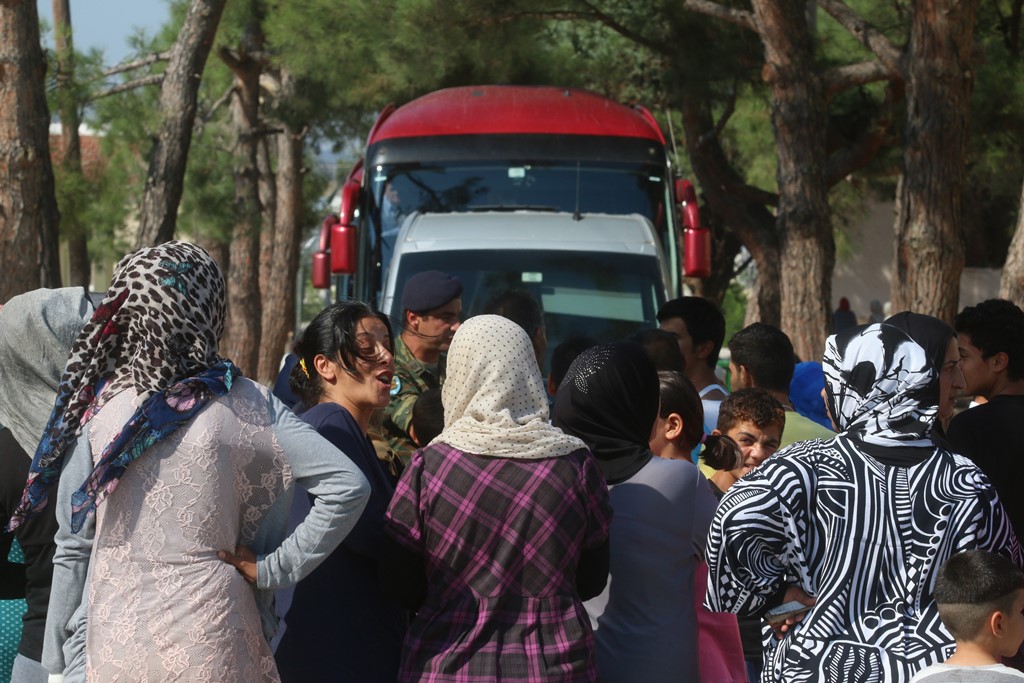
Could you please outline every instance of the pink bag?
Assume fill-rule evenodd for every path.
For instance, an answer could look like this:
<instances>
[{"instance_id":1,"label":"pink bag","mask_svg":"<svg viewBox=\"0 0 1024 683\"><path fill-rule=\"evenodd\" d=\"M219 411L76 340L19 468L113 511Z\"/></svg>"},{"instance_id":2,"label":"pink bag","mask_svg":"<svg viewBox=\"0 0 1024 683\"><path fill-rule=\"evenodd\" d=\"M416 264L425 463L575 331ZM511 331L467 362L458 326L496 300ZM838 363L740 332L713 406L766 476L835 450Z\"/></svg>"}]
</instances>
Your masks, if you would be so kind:
<instances>
[{"instance_id":1,"label":"pink bag","mask_svg":"<svg viewBox=\"0 0 1024 683\"><path fill-rule=\"evenodd\" d=\"M708 565L702 561L697 566L695 574L695 602L697 618L698 642L698 653L701 683L748 683L737 619L734 614L708 611L703 605L708 575Z\"/></svg>"}]
</instances>

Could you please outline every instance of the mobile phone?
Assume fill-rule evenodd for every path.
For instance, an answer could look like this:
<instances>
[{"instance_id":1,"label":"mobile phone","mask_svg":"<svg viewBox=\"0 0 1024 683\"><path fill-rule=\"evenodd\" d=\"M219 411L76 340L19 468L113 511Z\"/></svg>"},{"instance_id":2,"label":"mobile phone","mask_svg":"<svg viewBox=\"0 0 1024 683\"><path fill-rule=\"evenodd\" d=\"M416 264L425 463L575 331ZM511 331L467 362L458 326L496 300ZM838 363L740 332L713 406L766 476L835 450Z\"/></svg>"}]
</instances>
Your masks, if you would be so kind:
<instances>
[{"instance_id":1,"label":"mobile phone","mask_svg":"<svg viewBox=\"0 0 1024 683\"><path fill-rule=\"evenodd\" d=\"M798 601L788 601L769 610L764 614L764 618L770 622L780 622L797 614L808 611L811 607Z\"/></svg>"}]
</instances>

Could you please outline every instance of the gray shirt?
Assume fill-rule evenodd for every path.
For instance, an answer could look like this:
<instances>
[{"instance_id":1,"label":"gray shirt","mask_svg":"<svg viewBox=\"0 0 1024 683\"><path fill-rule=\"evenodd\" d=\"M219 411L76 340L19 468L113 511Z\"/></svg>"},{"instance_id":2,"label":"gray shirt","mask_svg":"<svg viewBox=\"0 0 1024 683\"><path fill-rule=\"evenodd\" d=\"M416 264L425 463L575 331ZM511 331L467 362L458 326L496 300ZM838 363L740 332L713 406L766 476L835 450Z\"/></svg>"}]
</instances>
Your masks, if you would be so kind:
<instances>
[{"instance_id":1,"label":"gray shirt","mask_svg":"<svg viewBox=\"0 0 1024 683\"><path fill-rule=\"evenodd\" d=\"M999 664L980 666L959 666L944 664L935 664L921 671L912 678L910 683L1018 683L1024 679L1024 673Z\"/></svg>"},{"instance_id":2,"label":"gray shirt","mask_svg":"<svg viewBox=\"0 0 1024 683\"><path fill-rule=\"evenodd\" d=\"M705 478L691 462L654 457L630 479L608 487L614 515L610 529L611 564L608 583L601 595L584 603L595 632L598 671L602 683L674 683L699 680L698 673L694 574L697 563L703 558L706 538L717 503Z\"/></svg>"}]
</instances>

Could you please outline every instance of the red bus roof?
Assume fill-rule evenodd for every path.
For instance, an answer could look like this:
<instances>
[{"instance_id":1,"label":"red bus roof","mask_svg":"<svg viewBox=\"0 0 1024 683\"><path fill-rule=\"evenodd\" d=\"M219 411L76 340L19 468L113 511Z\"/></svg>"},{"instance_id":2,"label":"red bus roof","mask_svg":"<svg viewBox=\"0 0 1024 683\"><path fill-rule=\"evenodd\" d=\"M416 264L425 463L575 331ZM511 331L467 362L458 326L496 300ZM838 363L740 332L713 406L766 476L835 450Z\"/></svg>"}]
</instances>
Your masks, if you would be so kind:
<instances>
[{"instance_id":1,"label":"red bus roof","mask_svg":"<svg viewBox=\"0 0 1024 683\"><path fill-rule=\"evenodd\" d=\"M664 144L664 137L650 113L641 107L632 108L587 91L544 86L497 86L491 85L451 88L432 92L395 109L375 125L369 145L384 139L430 136L492 134L540 134L593 135L652 139Z\"/></svg>"}]
</instances>

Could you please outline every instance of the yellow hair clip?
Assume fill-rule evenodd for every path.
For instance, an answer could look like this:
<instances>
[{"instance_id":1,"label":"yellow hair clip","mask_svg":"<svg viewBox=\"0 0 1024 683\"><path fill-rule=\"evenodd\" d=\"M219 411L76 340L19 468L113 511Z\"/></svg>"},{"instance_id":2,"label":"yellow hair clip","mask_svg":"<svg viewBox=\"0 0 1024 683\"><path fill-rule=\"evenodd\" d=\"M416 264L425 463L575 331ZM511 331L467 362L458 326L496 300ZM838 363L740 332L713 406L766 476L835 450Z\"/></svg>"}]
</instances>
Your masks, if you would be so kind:
<instances>
[{"instance_id":1,"label":"yellow hair clip","mask_svg":"<svg viewBox=\"0 0 1024 683\"><path fill-rule=\"evenodd\" d=\"M307 368L304 358L300 358L299 364L301 368L307 379L310 379L310 374Z\"/></svg>"}]
</instances>

